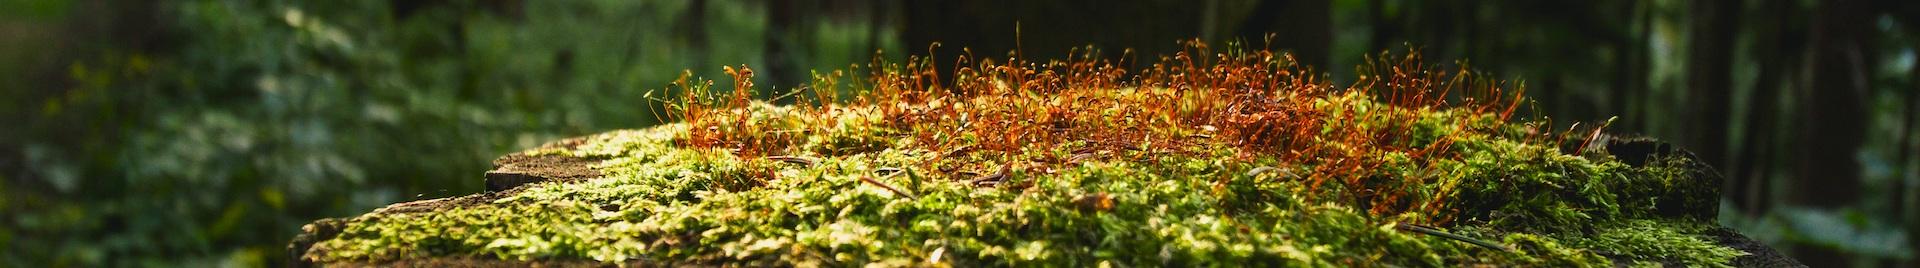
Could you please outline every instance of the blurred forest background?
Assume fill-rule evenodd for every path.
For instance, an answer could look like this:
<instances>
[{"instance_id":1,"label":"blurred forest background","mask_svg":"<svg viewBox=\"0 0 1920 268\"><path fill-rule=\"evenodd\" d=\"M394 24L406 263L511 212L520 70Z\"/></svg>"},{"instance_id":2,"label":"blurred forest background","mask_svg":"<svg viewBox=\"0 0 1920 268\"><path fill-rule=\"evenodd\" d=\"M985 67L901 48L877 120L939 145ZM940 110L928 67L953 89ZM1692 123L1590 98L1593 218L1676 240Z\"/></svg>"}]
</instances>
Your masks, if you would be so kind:
<instances>
[{"instance_id":1,"label":"blurred forest background","mask_svg":"<svg viewBox=\"0 0 1920 268\"><path fill-rule=\"evenodd\" d=\"M1659 137L1691 148L1728 177L1721 221L1817 266L1920 266L1914 254L1920 228L1920 134L1920 67L1920 1L1729 0L1573 1L1497 0L1438 1L1370 0L924 1L650 0L646 1L392 0L293 1L249 0L124 1L92 0L0 0L0 266L258 266L284 263L286 242L309 220L353 215L395 202L480 192L482 173L497 156L559 138L656 124L645 96L686 70L717 79L724 64L756 67L761 84L783 89L803 82L815 71L868 63L877 49L893 60L932 51L945 64L965 46L982 57L1019 49L1027 58L1064 58L1074 46L1097 45L1106 57L1150 57L1175 50L1182 39L1258 41L1275 32L1274 44L1346 82L1363 55L1415 46L1437 61L1468 60L1477 69L1524 80L1540 108L1533 115L1551 117L1563 127L1575 121L1595 123L1619 116L1611 131Z\"/></svg>"}]
</instances>

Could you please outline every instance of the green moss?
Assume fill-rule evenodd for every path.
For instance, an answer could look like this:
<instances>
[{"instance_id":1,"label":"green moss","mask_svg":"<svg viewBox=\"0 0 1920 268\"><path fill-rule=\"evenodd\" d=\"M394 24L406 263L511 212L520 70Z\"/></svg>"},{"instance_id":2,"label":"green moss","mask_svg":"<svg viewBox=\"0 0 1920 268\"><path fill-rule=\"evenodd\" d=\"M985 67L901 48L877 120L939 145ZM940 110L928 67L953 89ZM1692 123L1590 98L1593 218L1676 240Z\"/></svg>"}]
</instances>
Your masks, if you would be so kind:
<instances>
[{"instance_id":1,"label":"green moss","mask_svg":"<svg viewBox=\"0 0 1920 268\"><path fill-rule=\"evenodd\" d=\"M1515 250L1515 256L1512 260L1517 264L1524 264L1528 266L1551 267L1604 267L1609 266L1610 260L1588 249L1571 247L1562 244L1557 240L1533 234L1519 233L1513 233L1503 236L1503 242Z\"/></svg>"},{"instance_id":2,"label":"green moss","mask_svg":"<svg viewBox=\"0 0 1920 268\"><path fill-rule=\"evenodd\" d=\"M1565 238L1573 244L1588 248L1605 255L1647 262L1672 263L1692 267L1710 266L1725 267L1734 258L1746 253L1712 243L1711 239L1700 234L1709 227L1699 223L1684 221L1666 221L1635 219L1604 224L1591 236Z\"/></svg>"},{"instance_id":3,"label":"green moss","mask_svg":"<svg viewBox=\"0 0 1920 268\"><path fill-rule=\"evenodd\" d=\"M731 151L678 146L700 128L676 124L596 135L577 149L535 152L596 158L605 177L575 182L537 184L493 203L428 213L374 213L352 219L339 237L316 244L313 258L324 261L376 261L418 257L476 255L512 259L568 259L811 264L882 263L944 263L961 265L1060 264L1068 265L1253 263L1292 266L1346 266L1383 263L1422 266L1454 266L1480 263L1551 266L1609 266L1612 259L1693 265L1723 265L1739 252L1703 241L1698 223L1661 218L1654 206L1693 178L1673 164L1633 167L1602 156L1582 157L1525 141L1515 125L1504 125L1486 115L1453 110L1399 110L1350 93L1330 95L1319 102L1322 110L1370 115L1393 111L1416 114L1404 144L1416 149L1449 138L1444 157L1421 157L1405 151L1360 151L1351 154L1381 160L1358 184L1313 185L1305 177L1331 161L1291 161L1214 140L1196 141L1183 154L1151 150L1076 152L1084 143L1070 142L1012 151L958 155L914 141L908 131L890 129L868 110L847 107L824 115L759 104L735 112L749 113L750 122L714 124L769 135L793 135L793 149L768 153L813 159L803 164L741 156ZM1398 230L1399 224L1444 223L1457 233L1503 243L1509 250L1490 249L1447 238ZM1008 173L989 187L977 186L975 180L998 171ZM1350 122L1365 127L1387 126L1392 116ZM1434 209L1375 209L1386 206Z\"/></svg>"}]
</instances>

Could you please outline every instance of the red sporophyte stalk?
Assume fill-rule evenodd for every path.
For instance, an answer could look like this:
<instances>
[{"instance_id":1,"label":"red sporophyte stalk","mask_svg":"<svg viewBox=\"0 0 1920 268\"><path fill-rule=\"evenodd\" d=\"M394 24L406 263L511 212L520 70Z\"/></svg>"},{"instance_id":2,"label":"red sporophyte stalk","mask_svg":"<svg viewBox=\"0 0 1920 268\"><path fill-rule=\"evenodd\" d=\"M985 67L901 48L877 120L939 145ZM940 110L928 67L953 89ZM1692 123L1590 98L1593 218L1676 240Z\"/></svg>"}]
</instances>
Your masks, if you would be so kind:
<instances>
[{"instance_id":1,"label":"red sporophyte stalk","mask_svg":"<svg viewBox=\"0 0 1920 268\"><path fill-rule=\"evenodd\" d=\"M1411 197L1408 185L1433 180L1432 176L1384 176L1376 171L1396 154L1417 160L1450 156L1457 136L1475 129L1474 116L1446 118L1437 137L1415 136L1425 115L1445 109L1489 117L1497 125L1506 123L1522 103L1521 88L1462 69L1450 71L1425 64L1417 52L1396 58L1385 53L1369 58L1353 84L1337 88L1323 75L1297 63L1289 54L1235 47L1215 52L1201 42L1189 40L1187 48L1136 70L1103 58L1096 48L1079 49L1065 61L1035 62L1013 56L998 58L975 57L969 49L955 58L950 75L944 77L931 57L912 57L903 64L872 62L864 72L835 72L814 75L811 94L789 93L800 115L814 122L796 130L768 129L752 122L753 71L745 66L725 70L735 80L731 98L723 103L706 96L710 82L695 85L684 78L674 83L685 92L678 110L691 131L682 146L728 150L745 157L806 153L790 150L808 135L850 130L828 129L851 109L868 109L881 119L875 127L937 154L924 164L931 170L971 169L971 176L949 176L964 181L998 168L1045 169L1045 165L1018 163L1042 160L1012 158L1028 150L1044 150L1071 145L1076 159L1098 157L1095 152L1116 152L1137 155L1150 162L1164 155L1204 155L1222 145L1240 151L1239 158L1265 156L1303 168L1298 177L1311 191L1332 183L1355 194L1343 198L1367 204L1374 215L1418 211L1430 215L1447 215L1446 196ZM840 98L843 74L865 74L844 80L852 98ZM1333 102L1343 96L1359 96L1371 102Z\"/></svg>"}]
</instances>

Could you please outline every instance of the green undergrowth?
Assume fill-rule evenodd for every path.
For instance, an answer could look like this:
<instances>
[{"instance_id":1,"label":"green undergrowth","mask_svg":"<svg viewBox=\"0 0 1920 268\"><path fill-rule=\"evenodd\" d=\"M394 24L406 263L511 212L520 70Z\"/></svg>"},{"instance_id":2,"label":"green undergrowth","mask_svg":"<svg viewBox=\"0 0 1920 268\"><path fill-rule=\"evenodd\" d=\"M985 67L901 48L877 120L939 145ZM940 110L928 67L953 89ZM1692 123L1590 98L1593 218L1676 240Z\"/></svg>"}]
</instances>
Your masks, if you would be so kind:
<instances>
[{"instance_id":1,"label":"green undergrowth","mask_svg":"<svg viewBox=\"0 0 1920 268\"><path fill-rule=\"evenodd\" d=\"M1314 167L1199 137L1182 153L1145 149L1085 152L1074 142L960 156L928 148L859 107L841 107L831 116L810 115L793 108L756 104L743 109L760 129L819 129L800 133L786 158L743 157L726 150L678 146L694 130L685 123L605 133L572 150L538 150L529 153L596 158L605 177L574 182L536 184L491 203L424 213L373 213L351 219L338 237L317 244L306 258L318 261L378 261L443 256L476 256L514 260L579 259L626 263L744 263L842 266L859 264L952 265L1176 266L1227 263L1285 266L1458 266L1462 265L1581 266L1646 265L1723 266L1742 252L1713 244L1704 233L1714 224L1693 218L1658 214L1655 207L1679 194L1692 194L1683 158L1669 158L1644 166L1630 166L1602 153L1575 155L1526 139L1528 123L1501 123L1467 111L1420 109L1410 137L1420 144L1450 136L1452 157L1413 158L1397 152L1379 152L1385 161L1368 176L1406 178L1381 181L1378 189L1404 189L1408 200L1395 206L1428 206L1443 209L1378 215L1366 200L1377 191L1334 183L1316 186L1303 179ZM1362 106L1395 110L1348 93L1324 96L1319 107ZM1405 229L1417 222L1499 248ZM930 159L971 165L929 165ZM981 177L996 178L982 186Z\"/></svg>"}]
</instances>

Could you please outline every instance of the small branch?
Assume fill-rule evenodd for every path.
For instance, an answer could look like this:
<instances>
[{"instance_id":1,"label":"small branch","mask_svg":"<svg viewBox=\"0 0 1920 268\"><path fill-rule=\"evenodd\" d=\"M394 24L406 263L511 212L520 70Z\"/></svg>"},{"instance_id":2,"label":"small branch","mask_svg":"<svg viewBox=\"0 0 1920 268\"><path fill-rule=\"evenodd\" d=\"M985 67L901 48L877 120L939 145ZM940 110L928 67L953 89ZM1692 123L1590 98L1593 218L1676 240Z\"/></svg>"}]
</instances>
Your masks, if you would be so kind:
<instances>
[{"instance_id":1,"label":"small branch","mask_svg":"<svg viewBox=\"0 0 1920 268\"><path fill-rule=\"evenodd\" d=\"M1605 124L1595 128L1584 140L1575 151L1570 153L1577 155L1583 155L1590 144L1599 138L1603 130L1611 125L1619 117L1615 116L1608 119Z\"/></svg>"},{"instance_id":2,"label":"small branch","mask_svg":"<svg viewBox=\"0 0 1920 268\"><path fill-rule=\"evenodd\" d=\"M1009 174L1011 166L1009 165L1004 165L995 173L975 178L968 181L970 185L979 186L984 183L992 182L996 184L1000 181L1006 178Z\"/></svg>"},{"instance_id":3,"label":"small branch","mask_svg":"<svg viewBox=\"0 0 1920 268\"><path fill-rule=\"evenodd\" d=\"M817 162L808 158L803 157L791 156L768 156L764 158L770 160L806 166L811 166Z\"/></svg>"},{"instance_id":4,"label":"small branch","mask_svg":"<svg viewBox=\"0 0 1920 268\"><path fill-rule=\"evenodd\" d=\"M883 183L866 176L863 176L859 178L862 181L882 188L889 191L906 197L911 200L917 200L917 196L899 189Z\"/></svg>"},{"instance_id":5,"label":"small branch","mask_svg":"<svg viewBox=\"0 0 1920 268\"><path fill-rule=\"evenodd\" d=\"M1284 178L1293 178L1299 176L1288 168L1278 168L1270 166L1260 166L1250 170L1245 174L1248 176L1256 176L1270 172L1278 172L1279 175Z\"/></svg>"},{"instance_id":6,"label":"small branch","mask_svg":"<svg viewBox=\"0 0 1920 268\"><path fill-rule=\"evenodd\" d=\"M1436 236L1460 241L1491 249L1507 252L1512 251L1505 247L1496 243L1463 236L1446 232L1431 228L1408 224L1396 224L1396 229L1406 231Z\"/></svg>"},{"instance_id":7,"label":"small branch","mask_svg":"<svg viewBox=\"0 0 1920 268\"><path fill-rule=\"evenodd\" d=\"M899 168L889 167L882 167L875 170L876 173L880 173L881 178L886 178L894 176L899 174L904 170Z\"/></svg>"},{"instance_id":8,"label":"small branch","mask_svg":"<svg viewBox=\"0 0 1920 268\"><path fill-rule=\"evenodd\" d=\"M1080 163L1085 162L1089 160L1096 159L1097 155L1090 153L1079 153L1073 155L1068 159L1067 163Z\"/></svg>"}]
</instances>

